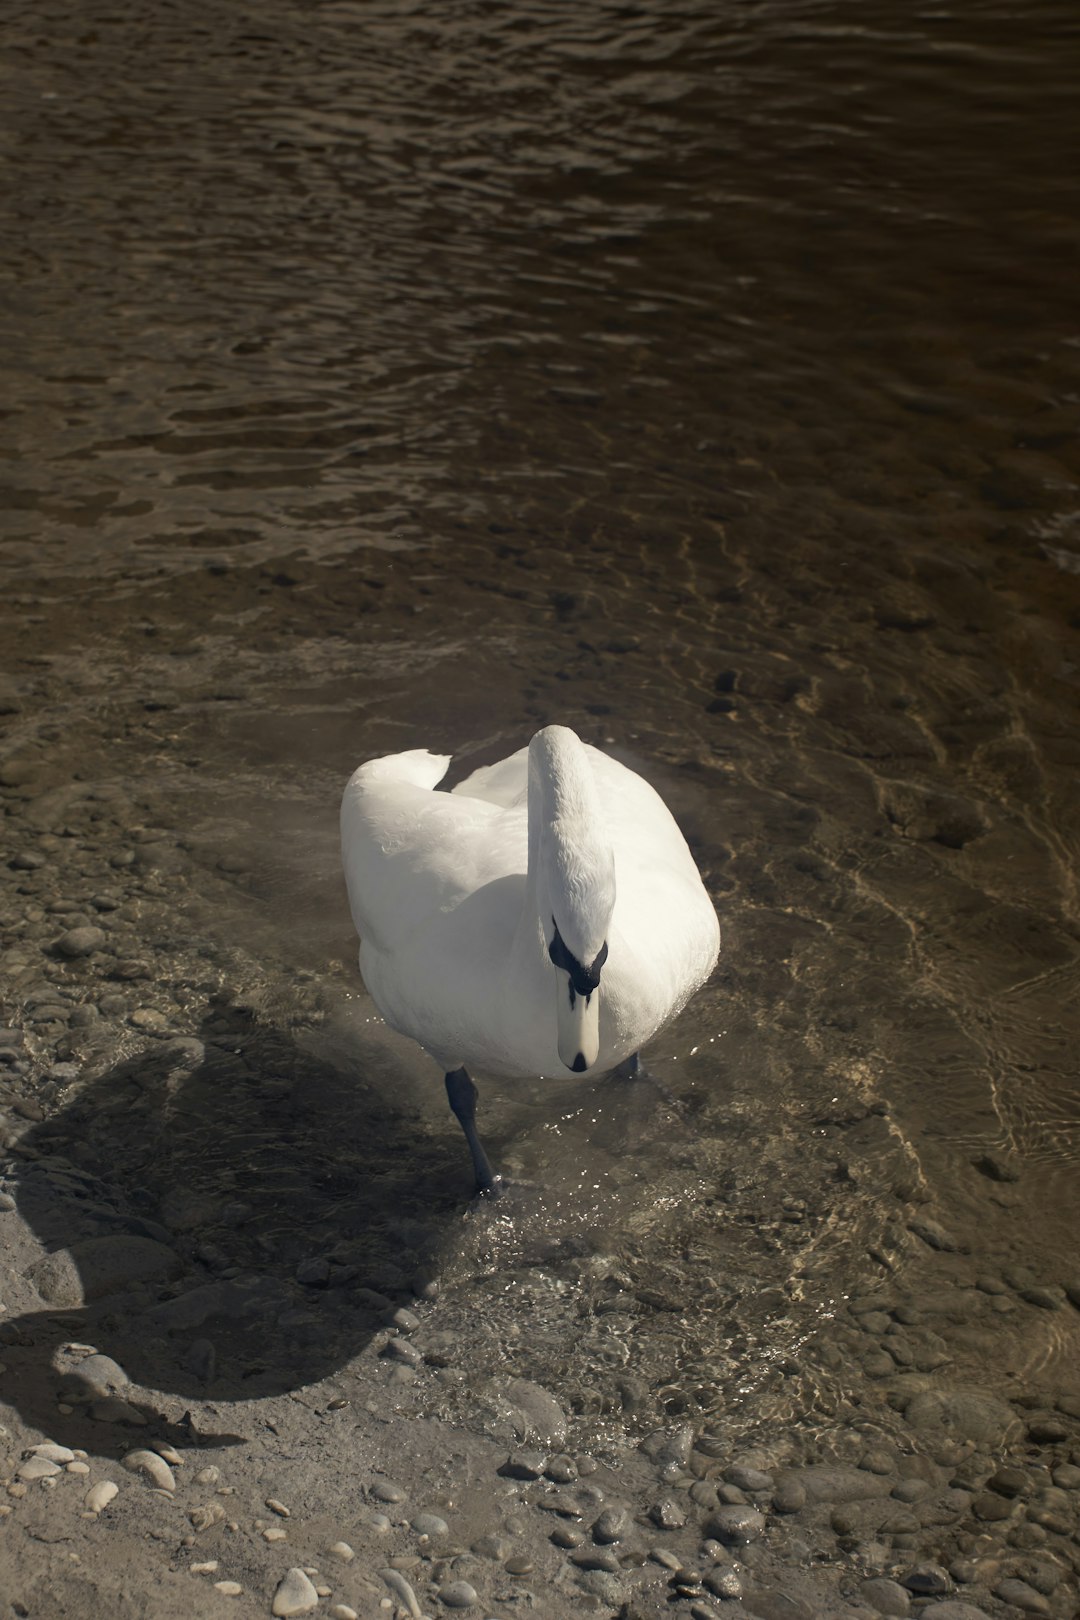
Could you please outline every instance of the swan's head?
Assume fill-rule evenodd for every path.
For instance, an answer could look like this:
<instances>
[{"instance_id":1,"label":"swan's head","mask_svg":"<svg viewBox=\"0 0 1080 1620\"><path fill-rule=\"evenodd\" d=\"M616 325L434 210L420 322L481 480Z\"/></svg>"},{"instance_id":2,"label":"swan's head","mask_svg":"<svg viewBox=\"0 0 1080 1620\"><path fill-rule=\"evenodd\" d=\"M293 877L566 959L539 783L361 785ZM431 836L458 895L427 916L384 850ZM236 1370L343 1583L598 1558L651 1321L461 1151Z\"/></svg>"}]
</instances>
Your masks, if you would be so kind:
<instances>
[{"instance_id":1,"label":"swan's head","mask_svg":"<svg viewBox=\"0 0 1080 1620\"><path fill-rule=\"evenodd\" d=\"M548 941L548 955L556 971L558 1049L561 1062L573 1072L584 1072L595 1063L599 1054L599 1012L601 971L609 953L606 940L590 960L584 960L568 948L555 917L551 917L552 934Z\"/></svg>"},{"instance_id":2,"label":"swan's head","mask_svg":"<svg viewBox=\"0 0 1080 1620\"><path fill-rule=\"evenodd\" d=\"M615 904L615 874L613 853L586 748L570 729L551 725L533 736L529 753L529 784L530 870L535 869L539 919L555 979L558 1053L561 1061L571 1072L584 1072L596 1063L600 1052L599 1016L601 971L608 954L608 936Z\"/></svg>"}]
</instances>

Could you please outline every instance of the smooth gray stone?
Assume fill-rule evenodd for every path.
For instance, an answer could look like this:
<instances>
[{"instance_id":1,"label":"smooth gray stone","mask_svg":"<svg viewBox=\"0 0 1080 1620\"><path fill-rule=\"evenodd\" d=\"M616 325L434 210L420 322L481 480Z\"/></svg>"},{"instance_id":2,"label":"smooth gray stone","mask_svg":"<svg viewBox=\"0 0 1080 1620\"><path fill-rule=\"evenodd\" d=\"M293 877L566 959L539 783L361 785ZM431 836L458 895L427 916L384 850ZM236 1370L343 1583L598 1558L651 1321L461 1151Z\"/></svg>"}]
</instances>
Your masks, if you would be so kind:
<instances>
[{"instance_id":1,"label":"smooth gray stone","mask_svg":"<svg viewBox=\"0 0 1080 1620\"><path fill-rule=\"evenodd\" d=\"M750 1507L725 1505L717 1509L706 1522L705 1534L729 1545L741 1545L759 1539L765 1527L765 1517L756 1509Z\"/></svg>"},{"instance_id":2,"label":"smooth gray stone","mask_svg":"<svg viewBox=\"0 0 1080 1620\"><path fill-rule=\"evenodd\" d=\"M909 1615L911 1603L909 1592L896 1582L886 1578L874 1578L863 1582L860 1591L860 1598L882 1615L894 1617L903 1617Z\"/></svg>"},{"instance_id":3,"label":"smooth gray stone","mask_svg":"<svg viewBox=\"0 0 1080 1620\"><path fill-rule=\"evenodd\" d=\"M779 1486L785 1488L791 1483L801 1486L806 1494L806 1501L812 1505L849 1502L889 1495L894 1479L844 1465L816 1464L787 1472L780 1476Z\"/></svg>"}]
</instances>

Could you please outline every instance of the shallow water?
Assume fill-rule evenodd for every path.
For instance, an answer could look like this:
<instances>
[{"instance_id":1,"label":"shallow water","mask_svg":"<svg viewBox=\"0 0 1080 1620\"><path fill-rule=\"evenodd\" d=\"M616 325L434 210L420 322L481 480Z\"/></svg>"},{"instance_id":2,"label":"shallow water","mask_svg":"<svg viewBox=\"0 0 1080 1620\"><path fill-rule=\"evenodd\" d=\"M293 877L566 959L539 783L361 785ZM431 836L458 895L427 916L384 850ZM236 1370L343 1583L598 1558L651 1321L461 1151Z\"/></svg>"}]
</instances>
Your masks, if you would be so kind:
<instances>
[{"instance_id":1,"label":"shallow water","mask_svg":"<svg viewBox=\"0 0 1080 1620\"><path fill-rule=\"evenodd\" d=\"M309 1053L337 1130L366 1129L325 1076L362 1071L366 1099L413 1108L424 1174L384 1164L411 1260L441 1276L444 1322L460 1324L472 1376L511 1364L599 1422L685 1413L741 1427L831 1424L852 1391L826 1344L852 1296L896 1289L913 1299L1023 1265L1050 1286L1075 1280L1080 1106L1077 1074L1080 512L1076 442L1080 339L1075 307L1074 19L1063 5L851 9L834 3L638 6L264 4L256 12L183 4L15 9L2 329L8 509L0 556L12 697L7 760L38 770L43 791L77 773L92 791L38 831L58 837L56 858L142 839L161 875L135 915L155 919L153 1004L196 1027L222 982ZM485 1132L516 1185L505 1207L459 1219L467 1164L436 1075L408 1044L377 1025L359 982L334 845L339 788L358 759L420 743L461 756L460 770L510 751L554 718L618 753L661 789L686 830L721 915L724 949L715 979L647 1056L661 1087L483 1088ZM1072 1387L1080 1320L1072 1308L1005 1314L948 1347L957 1372L993 1386ZM16 929L9 970L18 1007L36 981ZM138 1045L131 1031L98 1058L105 1076ZM955 1248L918 1235L929 1216Z\"/></svg>"}]
</instances>

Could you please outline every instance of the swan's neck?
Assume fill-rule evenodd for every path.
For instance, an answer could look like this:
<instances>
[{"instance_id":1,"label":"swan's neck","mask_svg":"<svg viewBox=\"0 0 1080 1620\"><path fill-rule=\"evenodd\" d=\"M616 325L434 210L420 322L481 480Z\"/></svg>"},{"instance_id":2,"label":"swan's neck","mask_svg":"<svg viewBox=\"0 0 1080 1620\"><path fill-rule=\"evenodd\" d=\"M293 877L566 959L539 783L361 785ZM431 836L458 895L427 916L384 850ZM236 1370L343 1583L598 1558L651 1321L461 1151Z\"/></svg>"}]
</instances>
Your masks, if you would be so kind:
<instances>
[{"instance_id":1,"label":"swan's neck","mask_svg":"<svg viewBox=\"0 0 1080 1620\"><path fill-rule=\"evenodd\" d=\"M596 785L586 749L574 732L564 727L550 726L533 736L529 754L528 807L529 854L526 903L535 928L537 918L546 941L552 939L553 917L568 950L582 963L592 963L604 945L615 900L614 859L603 819Z\"/></svg>"}]
</instances>

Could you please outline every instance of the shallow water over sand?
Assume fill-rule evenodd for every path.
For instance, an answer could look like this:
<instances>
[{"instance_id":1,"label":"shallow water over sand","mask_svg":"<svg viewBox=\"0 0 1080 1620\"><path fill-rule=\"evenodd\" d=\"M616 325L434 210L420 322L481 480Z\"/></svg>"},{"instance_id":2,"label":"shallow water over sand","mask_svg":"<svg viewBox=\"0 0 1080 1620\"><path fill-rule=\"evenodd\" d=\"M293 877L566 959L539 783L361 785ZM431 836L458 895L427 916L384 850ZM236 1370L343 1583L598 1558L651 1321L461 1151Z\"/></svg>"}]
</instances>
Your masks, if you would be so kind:
<instances>
[{"instance_id":1,"label":"shallow water over sand","mask_svg":"<svg viewBox=\"0 0 1080 1620\"><path fill-rule=\"evenodd\" d=\"M17 20L3 346L9 468L2 568L10 825L47 851L46 866L18 874L5 967L18 1013L40 998L50 918L109 883L118 893L113 958L55 969L78 1003L128 997L79 1036L36 1023L39 1069L74 1056L104 1095L146 1043L131 1008L198 1035L223 989L300 1052L299 1139L344 1190L289 1183L290 1216L313 1249L344 1222L353 1265L435 1273L463 1384L439 1393L451 1413L496 1369L538 1380L599 1429L682 1415L757 1435L859 1424L883 1367L937 1367L1000 1392L1076 1390L1078 1176L1078 510L1073 78L1060 56L1071 16L1056 4L892 13L817 3L640 7L262 5L256 12L182 7L34 7ZM420 744L460 756L460 770L512 751L549 720L566 722L649 777L679 816L719 909L725 944L715 979L647 1056L662 1088L482 1086L486 1135L517 1186L503 1208L462 1217L468 1163L434 1071L376 1021L359 981L335 851L339 788L360 758ZM232 1167L259 1216L216 1235L228 1270L273 1254L272 1192L212 1069L190 1083L195 1137L175 1150L177 1179ZM942 1348L851 1350L850 1299L880 1295L930 1313L950 1288L968 1298ZM137 1185L142 1144L113 1123L94 1167ZM339 1340L293 1362L270 1381L324 1374L366 1329L350 1319ZM79 1102L46 1080L49 1127L74 1152ZM379 1231L377 1262L358 1260L348 1198ZM279 1147L273 1087L251 1113ZM1011 1276L1008 1310L974 1281Z\"/></svg>"}]
</instances>

